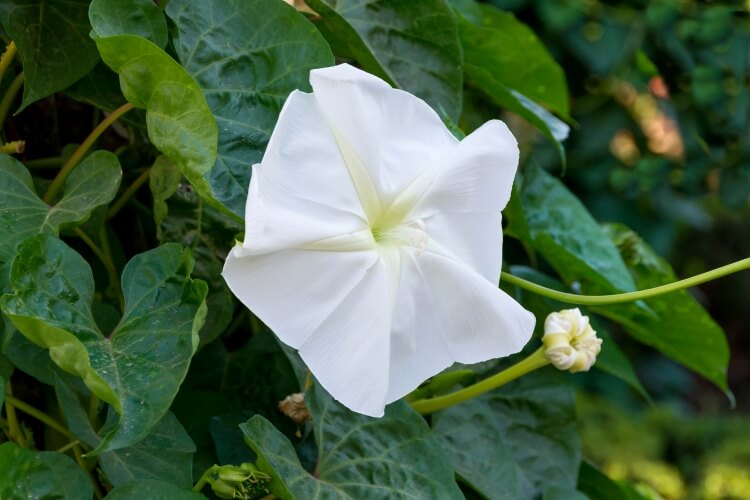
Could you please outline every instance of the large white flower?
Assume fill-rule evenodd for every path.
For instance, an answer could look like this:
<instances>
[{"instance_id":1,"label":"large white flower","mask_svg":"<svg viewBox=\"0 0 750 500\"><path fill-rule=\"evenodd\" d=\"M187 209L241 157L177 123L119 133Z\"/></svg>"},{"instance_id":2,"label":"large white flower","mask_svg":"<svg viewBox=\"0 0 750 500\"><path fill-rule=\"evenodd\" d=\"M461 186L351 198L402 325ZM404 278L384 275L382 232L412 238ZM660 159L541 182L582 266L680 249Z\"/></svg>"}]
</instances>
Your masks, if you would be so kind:
<instances>
[{"instance_id":1,"label":"large white flower","mask_svg":"<svg viewBox=\"0 0 750 500\"><path fill-rule=\"evenodd\" d=\"M297 350L319 382L338 400L355 412L382 417L386 403L399 399L454 362L473 363L518 352L530 337L535 317L498 288L502 247L501 210L507 204L518 161L516 140L501 121L491 120L459 143L425 102L347 64L311 71L312 94L295 91L287 99L260 165L254 165L246 210L245 240L231 251L222 274L235 295L286 343Z\"/></svg>"}]
</instances>

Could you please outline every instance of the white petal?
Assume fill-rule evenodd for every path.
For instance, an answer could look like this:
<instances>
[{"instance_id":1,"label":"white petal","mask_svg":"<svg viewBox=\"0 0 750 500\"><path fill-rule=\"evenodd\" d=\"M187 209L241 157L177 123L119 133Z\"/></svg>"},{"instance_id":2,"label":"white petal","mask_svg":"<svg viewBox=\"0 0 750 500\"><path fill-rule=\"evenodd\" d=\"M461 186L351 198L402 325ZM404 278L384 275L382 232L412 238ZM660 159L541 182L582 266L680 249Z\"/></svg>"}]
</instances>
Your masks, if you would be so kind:
<instances>
[{"instance_id":1,"label":"white petal","mask_svg":"<svg viewBox=\"0 0 750 500\"><path fill-rule=\"evenodd\" d=\"M432 310L420 311L415 323L419 325L425 315L433 315L439 327L439 331L453 360L463 363L473 363L517 353L531 337L535 322L534 316L503 291L463 264L450 258L436 254L428 250L418 258L417 262L423 282L424 290L431 296Z\"/></svg>"},{"instance_id":2,"label":"white petal","mask_svg":"<svg viewBox=\"0 0 750 500\"><path fill-rule=\"evenodd\" d=\"M377 252L334 252L290 249L259 255L246 255L242 248L237 245L226 260L223 276L234 295L278 335L281 340L292 347L299 348L305 341L341 304L368 274L368 270L378 259Z\"/></svg>"},{"instance_id":3,"label":"white petal","mask_svg":"<svg viewBox=\"0 0 750 500\"><path fill-rule=\"evenodd\" d=\"M388 272L382 259L370 269L365 276L333 312L307 340L299 349L300 355L319 382L333 397L352 410L369 416L378 417L383 415L388 384L390 337L392 300L390 296Z\"/></svg>"},{"instance_id":4,"label":"white petal","mask_svg":"<svg viewBox=\"0 0 750 500\"><path fill-rule=\"evenodd\" d=\"M285 103L261 164L254 166L246 209L246 233L245 248L260 252L292 247L318 240L360 230L366 226L365 215L336 142L312 95L294 91Z\"/></svg>"},{"instance_id":5,"label":"white petal","mask_svg":"<svg viewBox=\"0 0 750 500\"><path fill-rule=\"evenodd\" d=\"M385 82L374 76L346 64L313 70L310 75L310 81L321 108L328 118L330 125L343 135L366 167L383 202L389 202L424 169L457 143L439 117L424 101L409 93L392 88Z\"/></svg>"},{"instance_id":6,"label":"white petal","mask_svg":"<svg viewBox=\"0 0 750 500\"><path fill-rule=\"evenodd\" d=\"M421 383L452 365L454 361L449 351L436 317L433 313L435 307L419 269L416 258L406 252L402 252L401 267L401 277L395 304L391 338L389 386L386 402L390 403L399 399L416 389Z\"/></svg>"},{"instance_id":7,"label":"white petal","mask_svg":"<svg viewBox=\"0 0 750 500\"><path fill-rule=\"evenodd\" d=\"M501 211L509 200L512 186L518 163L519 153L516 140L503 122L496 119L488 122L463 139L460 144L447 151L438 165L432 181L413 212L415 217L425 218L442 211L447 212Z\"/></svg>"},{"instance_id":8,"label":"white petal","mask_svg":"<svg viewBox=\"0 0 750 500\"><path fill-rule=\"evenodd\" d=\"M440 212L424 220L426 231L429 237L476 272L495 285L499 284L502 260L502 215L498 212L477 212L462 213L454 212Z\"/></svg>"}]
</instances>

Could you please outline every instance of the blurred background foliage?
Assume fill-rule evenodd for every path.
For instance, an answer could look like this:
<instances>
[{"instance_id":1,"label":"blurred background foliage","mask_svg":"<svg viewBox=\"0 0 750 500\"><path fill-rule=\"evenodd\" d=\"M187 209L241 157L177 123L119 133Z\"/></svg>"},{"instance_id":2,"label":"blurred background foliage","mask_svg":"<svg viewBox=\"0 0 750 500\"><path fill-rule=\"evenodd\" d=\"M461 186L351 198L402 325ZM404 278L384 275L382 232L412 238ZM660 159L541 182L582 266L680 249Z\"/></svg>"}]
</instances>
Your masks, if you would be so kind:
<instances>
[{"instance_id":1,"label":"blurred background foliage","mask_svg":"<svg viewBox=\"0 0 750 500\"><path fill-rule=\"evenodd\" d=\"M679 277L690 276L750 255L750 22L748 2L640 1L623 2L528 0L493 0L486 2L513 13L532 28L565 70L571 96L571 133L564 143L568 162L563 166L553 145L522 122L513 120L527 165L537 163L559 174L599 221L626 223L672 263ZM732 411L721 393L681 367L622 335L615 336L628 354L655 404L651 406L629 387L599 370L577 380L586 389L578 407L585 454L613 478L631 479L665 498L750 499L750 336L750 275L743 273L693 289L694 294L725 329L732 351L728 381L737 398L737 407ZM461 125L468 130L493 112L471 104L480 101L468 93ZM616 324L607 327L617 334Z\"/></svg>"}]
</instances>

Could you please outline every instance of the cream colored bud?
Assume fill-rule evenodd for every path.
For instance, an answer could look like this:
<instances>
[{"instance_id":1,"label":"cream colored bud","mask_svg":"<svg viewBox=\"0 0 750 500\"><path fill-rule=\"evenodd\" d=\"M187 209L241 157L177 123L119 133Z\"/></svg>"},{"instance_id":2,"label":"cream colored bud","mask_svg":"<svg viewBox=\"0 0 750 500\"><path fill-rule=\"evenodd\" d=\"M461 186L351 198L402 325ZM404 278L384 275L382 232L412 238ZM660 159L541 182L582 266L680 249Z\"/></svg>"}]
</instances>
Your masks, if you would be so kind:
<instances>
[{"instance_id":1,"label":"cream colored bud","mask_svg":"<svg viewBox=\"0 0 750 500\"><path fill-rule=\"evenodd\" d=\"M310 414L305 404L304 393L295 393L288 396L283 400L278 403L278 407L282 412L297 424L300 425L310 419Z\"/></svg>"},{"instance_id":2,"label":"cream colored bud","mask_svg":"<svg viewBox=\"0 0 750 500\"><path fill-rule=\"evenodd\" d=\"M542 340L545 347L545 356L556 368L573 372L588 371L595 362L597 356L601 349L602 340L596 336L596 333L590 325L588 317L581 314L580 309L574 308L549 314L545 322L545 332Z\"/></svg>"}]
</instances>

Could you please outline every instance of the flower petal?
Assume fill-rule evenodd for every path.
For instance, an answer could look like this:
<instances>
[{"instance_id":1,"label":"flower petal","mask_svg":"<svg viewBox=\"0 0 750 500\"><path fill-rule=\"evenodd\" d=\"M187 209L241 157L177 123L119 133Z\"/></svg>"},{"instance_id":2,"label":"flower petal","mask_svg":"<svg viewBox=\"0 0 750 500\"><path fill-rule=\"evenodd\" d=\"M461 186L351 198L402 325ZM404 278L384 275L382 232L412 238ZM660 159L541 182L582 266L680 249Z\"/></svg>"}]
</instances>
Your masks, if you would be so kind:
<instances>
[{"instance_id":1,"label":"flower petal","mask_svg":"<svg viewBox=\"0 0 750 500\"><path fill-rule=\"evenodd\" d=\"M388 376L392 299L390 295L388 272L384 260L379 260L333 312L316 330L299 349L299 354L322 386L337 400L354 411L374 417L383 416L388 382Z\"/></svg>"},{"instance_id":2,"label":"flower petal","mask_svg":"<svg viewBox=\"0 0 750 500\"><path fill-rule=\"evenodd\" d=\"M457 142L438 116L424 101L409 93L392 88L383 80L346 64L341 65L311 71L310 78L315 97L328 118L329 126L334 127L346 140L357 154L366 168L383 202L388 203L426 167Z\"/></svg>"},{"instance_id":3,"label":"flower petal","mask_svg":"<svg viewBox=\"0 0 750 500\"><path fill-rule=\"evenodd\" d=\"M299 348L307 339L342 303L368 274L368 270L379 259L376 251L337 252L290 249L259 255L249 255L241 246L236 246L227 258L223 272L223 277L235 296L277 334L281 340L292 347Z\"/></svg>"},{"instance_id":4,"label":"flower petal","mask_svg":"<svg viewBox=\"0 0 750 500\"><path fill-rule=\"evenodd\" d=\"M391 402L404 396L419 386L426 379L437 374L456 362L475 363L516 353L527 343L533 333L535 317L507 294L461 263L428 250L418 258L402 259L402 276L395 308L388 393L386 401Z\"/></svg>"},{"instance_id":5,"label":"flower petal","mask_svg":"<svg viewBox=\"0 0 750 500\"><path fill-rule=\"evenodd\" d=\"M259 252L292 247L318 240L358 231L366 227L365 215L341 154L334 138L312 95L296 91L291 93L284 105L261 164L254 166L246 209L246 233L245 248Z\"/></svg>"},{"instance_id":6,"label":"flower petal","mask_svg":"<svg viewBox=\"0 0 750 500\"><path fill-rule=\"evenodd\" d=\"M500 212L506 205L509 200L519 157L518 147L515 139L504 123L498 120L493 120L486 123L465 138L456 146L444 153L440 163L435 168L434 177L413 211L414 217L425 218L439 212L460 212L491 211Z\"/></svg>"},{"instance_id":7,"label":"flower petal","mask_svg":"<svg viewBox=\"0 0 750 500\"><path fill-rule=\"evenodd\" d=\"M463 213L455 212L440 212L424 220L427 235L431 239L494 285L498 285L501 271L503 234L502 229L502 217L499 212L478 212Z\"/></svg>"}]
</instances>

